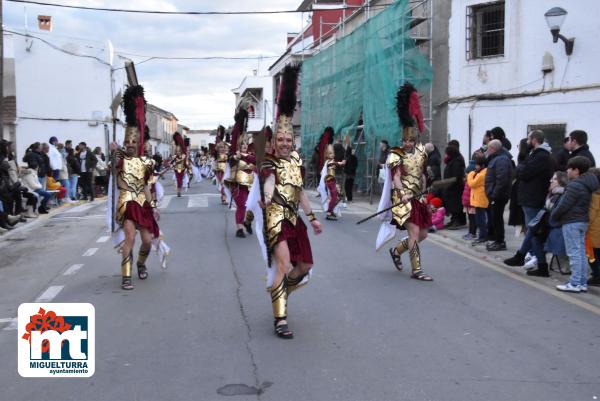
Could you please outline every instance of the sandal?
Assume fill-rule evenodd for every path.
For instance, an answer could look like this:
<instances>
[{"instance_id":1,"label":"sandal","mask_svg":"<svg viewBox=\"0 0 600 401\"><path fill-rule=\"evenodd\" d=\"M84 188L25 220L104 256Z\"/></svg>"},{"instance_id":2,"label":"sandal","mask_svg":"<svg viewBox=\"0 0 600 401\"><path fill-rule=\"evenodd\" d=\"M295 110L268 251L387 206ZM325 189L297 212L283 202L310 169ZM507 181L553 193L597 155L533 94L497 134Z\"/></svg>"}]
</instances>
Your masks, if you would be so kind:
<instances>
[{"instance_id":1,"label":"sandal","mask_svg":"<svg viewBox=\"0 0 600 401\"><path fill-rule=\"evenodd\" d=\"M138 276L140 280L143 280L148 278L148 273L145 264L138 264L137 266L137 270Z\"/></svg>"},{"instance_id":2,"label":"sandal","mask_svg":"<svg viewBox=\"0 0 600 401\"><path fill-rule=\"evenodd\" d=\"M134 287L133 286L131 277L123 277L122 280L121 288L124 290L133 290Z\"/></svg>"},{"instance_id":3,"label":"sandal","mask_svg":"<svg viewBox=\"0 0 600 401\"><path fill-rule=\"evenodd\" d=\"M277 324L282 321L286 321L285 317L282 318L276 318L274 322L274 327L275 333L279 338L286 339L293 339L293 333L288 327L287 322L282 324Z\"/></svg>"},{"instance_id":4,"label":"sandal","mask_svg":"<svg viewBox=\"0 0 600 401\"><path fill-rule=\"evenodd\" d=\"M402 271L403 269L402 261L401 260L401 256L396 254L394 248L390 248L389 251L391 257L393 261L394 265L398 271Z\"/></svg>"},{"instance_id":5,"label":"sandal","mask_svg":"<svg viewBox=\"0 0 600 401\"><path fill-rule=\"evenodd\" d=\"M433 278L422 271L419 271L411 275L411 278L422 281L433 281Z\"/></svg>"}]
</instances>

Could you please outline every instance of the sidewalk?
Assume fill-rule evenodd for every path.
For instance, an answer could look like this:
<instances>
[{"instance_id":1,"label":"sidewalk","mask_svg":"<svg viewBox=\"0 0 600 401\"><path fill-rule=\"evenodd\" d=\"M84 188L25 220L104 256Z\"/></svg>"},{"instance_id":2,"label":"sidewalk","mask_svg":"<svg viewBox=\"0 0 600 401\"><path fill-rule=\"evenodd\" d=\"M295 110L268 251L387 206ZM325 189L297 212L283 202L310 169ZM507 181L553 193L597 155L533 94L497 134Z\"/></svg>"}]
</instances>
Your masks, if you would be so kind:
<instances>
[{"instance_id":1,"label":"sidewalk","mask_svg":"<svg viewBox=\"0 0 600 401\"><path fill-rule=\"evenodd\" d=\"M469 257L478 259L483 263L488 263L505 273L515 276L518 280L532 282L539 286L558 292L554 287L558 284L563 284L570 277L551 270L549 278L527 276L524 267L511 267L504 264L503 260L513 256L520 247L524 235L515 236L515 227L505 225L507 251L488 252L484 246L471 247L471 241L466 241L462 238L468 231L467 227L457 230L440 230L435 233L430 233L428 239L444 247ZM348 203L347 210L367 213L376 213L379 201L379 197L373 199L373 204L369 203L368 196L363 194L355 194L353 202ZM588 286L588 294L568 294L588 304L600 307L600 287ZM309 189L308 193L311 200L315 200L316 191ZM504 218L508 222L508 208ZM356 216L347 215L347 218L356 218Z\"/></svg>"},{"instance_id":2,"label":"sidewalk","mask_svg":"<svg viewBox=\"0 0 600 401\"><path fill-rule=\"evenodd\" d=\"M73 203L65 203L59 206L55 206L50 209L48 214L40 214L36 219L27 219L27 222L23 223L18 223L15 228L7 232L0 233L0 247L5 246L12 241L19 241L23 240L22 235L25 234L34 228L44 223L46 223L55 215L78 206L90 203L89 201L78 201ZM95 199L93 204L100 204L108 199L104 196Z\"/></svg>"}]
</instances>

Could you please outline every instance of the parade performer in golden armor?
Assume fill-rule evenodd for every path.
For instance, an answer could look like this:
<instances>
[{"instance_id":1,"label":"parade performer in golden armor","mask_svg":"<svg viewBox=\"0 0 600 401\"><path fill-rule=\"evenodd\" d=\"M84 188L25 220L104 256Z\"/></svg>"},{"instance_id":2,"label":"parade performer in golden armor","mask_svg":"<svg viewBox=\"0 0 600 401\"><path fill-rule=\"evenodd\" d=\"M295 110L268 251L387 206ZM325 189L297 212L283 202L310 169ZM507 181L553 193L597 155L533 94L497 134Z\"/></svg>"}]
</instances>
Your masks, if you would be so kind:
<instances>
[{"instance_id":1,"label":"parade performer in golden armor","mask_svg":"<svg viewBox=\"0 0 600 401\"><path fill-rule=\"evenodd\" d=\"M183 186L184 176L187 173L191 178L192 174L191 163L190 164L187 149L184 139L178 132L173 133L173 138L176 145L176 153L172 158L170 162L170 166L174 171L176 179L177 185L177 196L181 198L181 190Z\"/></svg>"},{"instance_id":2,"label":"parade performer in golden armor","mask_svg":"<svg viewBox=\"0 0 600 401\"><path fill-rule=\"evenodd\" d=\"M320 195L323 208L327 212L326 219L336 221L340 213L338 204L343 201L344 195L342 183L343 183L343 168L345 161L335 161L334 147L332 146L334 131L332 127L326 127L321 137L318 146L321 171L319 185L317 189Z\"/></svg>"},{"instance_id":3,"label":"parade performer in golden armor","mask_svg":"<svg viewBox=\"0 0 600 401\"><path fill-rule=\"evenodd\" d=\"M142 243L139 250L137 264L138 279L146 279L148 275L145 263L151 249L153 238L159 238L159 228L157 222L159 218L159 213L152 196L149 182L155 162L151 159L143 156L144 150L144 136L139 132L145 128L145 103L143 88L139 86L130 86L125 92L123 98L123 105L127 126L125 134L124 149L120 149L116 143L111 143L110 148L114 152L116 163L116 186L118 190L118 197L113 215L124 235L123 240L120 244L122 256L121 268L122 272L122 289L127 290L133 289L131 273L133 260L133 249L136 231L140 232Z\"/></svg>"},{"instance_id":4,"label":"parade performer in golden armor","mask_svg":"<svg viewBox=\"0 0 600 401\"><path fill-rule=\"evenodd\" d=\"M313 262L312 253L306 226L299 214L299 207L303 210L316 234L321 233L321 225L313 213L309 200L303 190L302 162L297 152L293 150L294 140L292 117L296 104L296 95L298 67L287 66L284 70L278 98L278 108L277 125L272 143L273 154L265 155L260 172L260 181L263 186L262 205L264 209L264 215L256 216L257 224L260 219L264 222L263 231L268 259L273 261L275 266L268 265L267 288L271 295L275 332L278 337L286 339L293 339L293 332L288 328L287 311L288 297L293 291L306 284ZM257 144L257 155L264 154L264 148L260 151Z\"/></svg>"},{"instance_id":5,"label":"parade performer in golden armor","mask_svg":"<svg viewBox=\"0 0 600 401\"><path fill-rule=\"evenodd\" d=\"M225 128L220 125L217 129L217 135L214 154L214 165L213 170L217 181L217 185L221 195L221 203L226 205L227 203L224 187L224 177L227 165L229 148L229 143L225 139Z\"/></svg>"},{"instance_id":6,"label":"parade performer in golden armor","mask_svg":"<svg viewBox=\"0 0 600 401\"><path fill-rule=\"evenodd\" d=\"M427 236L428 230L431 225L431 214L425 202L424 195L426 188L426 169L427 155L424 148L419 139L419 131L415 126L423 127L418 95L411 83L406 83L400 89L397 95L397 110L402 128L402 146L391 148L386 164L387 172L387 177L379 208L383 210L391 205L395 205L391 210L391 214L383 215L389 221L382 226L378 240L378 249L380 244L391 238L383 233L387 224L393 226L397 229L407 231L408 236L402 239L396 247L388 249L394 265L398 270L402 270L401 256L405 251L409 252L412 269L411 277L418 280L427 281L432 281L431 277L423 272L419 245Z\"/></svg>"},{"instance_id":7,"label":"parade performer in golden armor","mask_svg":"<svg viewBox=\"0 0 600 401\"><path fill-rule=\"evenodd\" d=\"M235 215L236 223L236 237L245 238L244 227L248 233L252 235L251 221L250 217L246 215L246 204L249 192L254 180L254 173L256 169L256 158L252 147L249 143L250 135L246 133L246 127L248 115L246 110L240 109L234 118L236 122L233 128L231 138L232 141L230 151L230 177L225 181L236 205L236 211Z\"/></svg>"}]
</instances>

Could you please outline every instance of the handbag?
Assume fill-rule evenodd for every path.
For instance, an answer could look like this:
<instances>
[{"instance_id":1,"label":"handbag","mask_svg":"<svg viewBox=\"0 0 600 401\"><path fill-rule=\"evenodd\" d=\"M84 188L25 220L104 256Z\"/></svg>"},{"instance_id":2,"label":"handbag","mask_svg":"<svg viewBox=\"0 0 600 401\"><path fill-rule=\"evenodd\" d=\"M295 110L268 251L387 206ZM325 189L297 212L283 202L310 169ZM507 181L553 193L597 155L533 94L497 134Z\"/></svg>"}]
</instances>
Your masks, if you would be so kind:
<instances>
[{"instance_id":1,"label":"handbag","mask_svg":"<svg viewBox=\"0 0 600 401\"><path fill-rule=\"evenodd\" d=\"M532 230L533 234L540 237L547 237L550 228L548 223L549 215L544 207L536 215L528 224L528 229Z\"/></svg>"}]
</instances>

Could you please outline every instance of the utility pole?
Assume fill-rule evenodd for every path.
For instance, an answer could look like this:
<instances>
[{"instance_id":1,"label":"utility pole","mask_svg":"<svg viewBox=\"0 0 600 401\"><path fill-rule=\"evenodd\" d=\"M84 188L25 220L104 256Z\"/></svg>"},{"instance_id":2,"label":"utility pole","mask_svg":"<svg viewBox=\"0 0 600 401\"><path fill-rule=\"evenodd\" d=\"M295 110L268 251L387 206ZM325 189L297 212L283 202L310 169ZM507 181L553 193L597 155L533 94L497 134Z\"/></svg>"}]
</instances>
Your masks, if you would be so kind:
<instances>
[{"instance_id":1,"label":"utility pole","mask_svg":"<svg viewBox=\"0 0 600 401\"><path fill-rule=\"evenodd\" d=\"M2 0L0 0L0 138L4 139L4 124L3 120L4 112L4 100L3 91L4 69L4 54L3 31L3 4Z\"/></svg>"}]
</instances>

